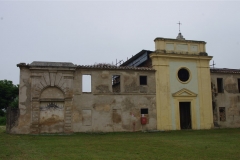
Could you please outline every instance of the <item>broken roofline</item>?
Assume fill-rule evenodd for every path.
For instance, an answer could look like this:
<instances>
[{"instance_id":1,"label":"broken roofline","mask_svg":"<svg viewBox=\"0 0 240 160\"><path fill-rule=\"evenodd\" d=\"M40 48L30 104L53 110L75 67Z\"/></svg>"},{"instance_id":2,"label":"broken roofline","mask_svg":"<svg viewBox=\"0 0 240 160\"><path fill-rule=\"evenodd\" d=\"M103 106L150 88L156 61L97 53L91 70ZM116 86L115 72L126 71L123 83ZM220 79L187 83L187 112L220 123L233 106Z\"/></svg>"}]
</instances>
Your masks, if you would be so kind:
<instances>
[{"instance_id":1,"label":"broken roofline","mask_svg":"<svg viewBox=\"0 0 240 160\"><path fill-rule=\"evenodd\" d=\"M240 73L240 69L236 69L222 68L210 68L210 72L213 73L226 73L235 74L239 74Z\"/></svg>"},{"instance_id":2,"label":"broken roofline","mask_svg":"<svg viewBox=\"0 0 240 160\"><path fill-rule=\"evenodd\" d=\"M104 69L121 70L140 70L155 71L155 69L147 67L141 67L123 66L116 66L101 64L100 66L99 64L95 65L74 65L73 63L67 62L44 62L36 61L39 63L30 63L32 64L21 63L17 64L17 67L25 67L30 68L34 67L41 68L50 68L48 67L55 68L70 68L89 69ZM240 73L240 69L219 68L210 68L210 72L213 73L229 73L238 74ZM144 53L146 52L141 52L144 51L148 51L143 49L138 56ZM134 55L132 58L135 59ZM36 62L35 60L34 62ZM129 61L128 63L130 63ZM44 65L45 64L47 65ZM62 64L64 65L61 65Z\"/></svg>"},{"instance_id":3,"label":"broken roofline","mask_svg":"<svg viewBox=\"0 0 240 160\"><path fill-rule=\"evenodd\" d=\"M89 65L74 65L73 63L67 62L47 62L35 61L30 64L22 63L17 64L17 67L37 68L71 68L76 69L74 68L81 69L103 69L120 70L142 70L151 71L155 71L155 69L146 67L138 67L120 66L115 66L103 64Z\"/></svg>"},{"instance_id":4,"label":"broken roofline","mask_svg":"<svg viewBox=\"0 0 240 160\"><path fill-rule=\"evenodd\" d=\"M133 56L122 64L119 66L124 66L128 65L135 60L141 56L146 53L149 54L153 52L154 51L147 50L143 50Z\"/></svg>"}]
</instances>

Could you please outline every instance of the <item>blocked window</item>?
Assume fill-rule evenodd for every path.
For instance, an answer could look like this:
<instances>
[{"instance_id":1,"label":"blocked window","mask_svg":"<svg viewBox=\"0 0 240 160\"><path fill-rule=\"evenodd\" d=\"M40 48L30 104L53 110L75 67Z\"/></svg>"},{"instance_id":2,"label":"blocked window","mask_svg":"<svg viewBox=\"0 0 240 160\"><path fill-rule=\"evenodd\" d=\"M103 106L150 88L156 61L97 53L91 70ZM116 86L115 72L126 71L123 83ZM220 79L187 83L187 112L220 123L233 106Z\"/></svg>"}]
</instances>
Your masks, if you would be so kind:
<instances>
[{"instance_id":1,"label":"blocked window","mask_svg":"<svg viewBox=\"0 0 240 160\"><path fill-rule=\"evenodd\" d=\"M147 85L147 76L141 76L139 77L140 81L140 85Z\"/></svg>"},{"instance_id":2,"label":"blocked window","mask_svg":"<svg viewBox=\"0 0 240 160\"><path fill-rule=\"evenodd\" d=\"M122 120L122 118L121 113L122 115L121 109L113 109L112 116L112 120L114 124L121 124Z\"/></svg>"},{"instance_id":3,"label":"blocked window","mask_svg":"<svg viewBox=\"0 0 240 160\"><path fill-rule=\"evenodd\" d=\"M92 124L92 111L90 110L82 110L82 124L85 126L91 126Z\"/></svg>"},{"instance_id":4,"label":"blocked window","mask_svg":"<svg viewBox=\"0 0 240 160\"><path fill-rule=\"evenodd\" d=\"M142 108L141 110L141 114L148 114L148 108Z\"/></svg>"},{"instance_id":5,"label":"blocked window","mask_svg":"<svg viewBox=\"0 0 240 160\"><path fill-rule=\"evenodd\" d=\"M224 92L223 87L223 79L221 78L217 78L217 81L218 93L223 93Z\"/></svg>"},{"instance_id":6,"label":"blocked window","mask_svg":"<svg viewBox=\"0 0 240 160\"><path fill-rule=\"evenodd\" d=\"M91 92L91 75L82 75L82 92Z\"/></svg>"},{"instance_id":7,"label":"blocked window","mask_svg":"<svg viewBox=\"0 0 240 160\"><path fill-rule=\"evenodd\" d=\"M117 93L119 93L121 91L120 82L121 78L120 80L120 75L113 75L112 78L112 92Z\"/></svg>"},{"instance_id":8,"label":"blocked window","mask_svg":"<svg viewBox=\"0 0 240 160\"><path fill-rule=\"evenodd\" d=\"M238 79L238 91L240 94L240 79Z\"/></svg>"},{"instance_id":9,"label":"blocked window","mask_svg":"<svg viewBox=\"0 0 240 160\"><path fill-rule=\"evenodd\" d=\"M149 119L148 108L141 108L141 117L145 117L146 119L146 120L145 124L149 124ZM142 125L143 123L142 122L142 118L141 121Z\"/></svg>"},{"instance_id":10,"label":"blocked window","mask_svg":"<svg viewBox=\"0 0 240 160\"><path fill-rule=\"evenodd\" d=\"M219 107L219 115L220 121L226 121L226 116L225 107Z\"/></svg>"}]
</instances>

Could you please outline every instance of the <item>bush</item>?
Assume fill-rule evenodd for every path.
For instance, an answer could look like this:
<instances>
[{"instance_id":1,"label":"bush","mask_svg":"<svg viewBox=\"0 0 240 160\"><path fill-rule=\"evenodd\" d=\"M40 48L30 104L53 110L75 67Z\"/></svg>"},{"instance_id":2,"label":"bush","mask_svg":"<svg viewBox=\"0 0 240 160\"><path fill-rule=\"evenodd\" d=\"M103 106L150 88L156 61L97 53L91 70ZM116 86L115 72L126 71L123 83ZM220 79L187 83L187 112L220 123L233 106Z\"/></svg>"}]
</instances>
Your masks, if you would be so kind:
<instances>
[{"instance_id":1,"label":"bush","mask_svg":"<svg viewBox=\"0 0 240 160\"><path fill-rule=\"evenodd\" d=\"M5 112L1 109L0 110L0 117L4 117L5 116Z\"/></svg>"},{"instance_id":2,"label":"bush","mask_svg":"<svg viewBox=\"0 0 240 160\"><path fill-rule=\"evenodd\" d=\"M0 125L6 125L6 116L2 117L0 117Z\"/></svg>"}]
</instances>

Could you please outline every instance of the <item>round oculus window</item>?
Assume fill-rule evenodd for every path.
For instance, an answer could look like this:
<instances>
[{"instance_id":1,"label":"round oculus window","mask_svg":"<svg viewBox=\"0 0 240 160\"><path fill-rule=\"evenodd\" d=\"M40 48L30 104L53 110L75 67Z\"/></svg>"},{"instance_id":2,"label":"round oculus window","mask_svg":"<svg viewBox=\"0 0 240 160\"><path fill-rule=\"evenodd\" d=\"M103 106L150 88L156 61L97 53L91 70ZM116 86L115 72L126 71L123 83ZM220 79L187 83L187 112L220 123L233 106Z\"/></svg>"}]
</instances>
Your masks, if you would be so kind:
<instances>
[{"instance_id":1,"label":"round oculus window","mask_svg":"<svg viewBox=\"0 0 240 160\"><path fill-rule=\"evenodd\" d=\"M190 76L189 71L187 69L183 68L181 68L178 72L178 77L180 81L185 82L189 80Z\"/></svg>"}]
</instances>

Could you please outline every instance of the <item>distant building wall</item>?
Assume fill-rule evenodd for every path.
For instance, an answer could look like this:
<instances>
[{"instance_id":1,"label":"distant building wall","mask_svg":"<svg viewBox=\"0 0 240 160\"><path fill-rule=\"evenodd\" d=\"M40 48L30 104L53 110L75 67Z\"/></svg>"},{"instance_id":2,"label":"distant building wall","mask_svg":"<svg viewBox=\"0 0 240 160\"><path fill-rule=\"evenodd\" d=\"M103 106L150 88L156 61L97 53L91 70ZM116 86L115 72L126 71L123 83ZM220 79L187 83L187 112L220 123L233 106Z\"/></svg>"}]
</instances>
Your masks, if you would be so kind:
<instances>
[{"instance_id":1,"label":"distant building wall","mask_svg":"<svg viewBox=\"0 0 240 160\"><path fill-rule=\"evenodd\" d=\"M213 103L213 111L214 123L216 127L222 127L226 128L229 127L233 128L240 127L240 71L238 70L232 71L234 70L228 69L211 69L211 83L212 87Z\"/></svg>"}]
</instances>

